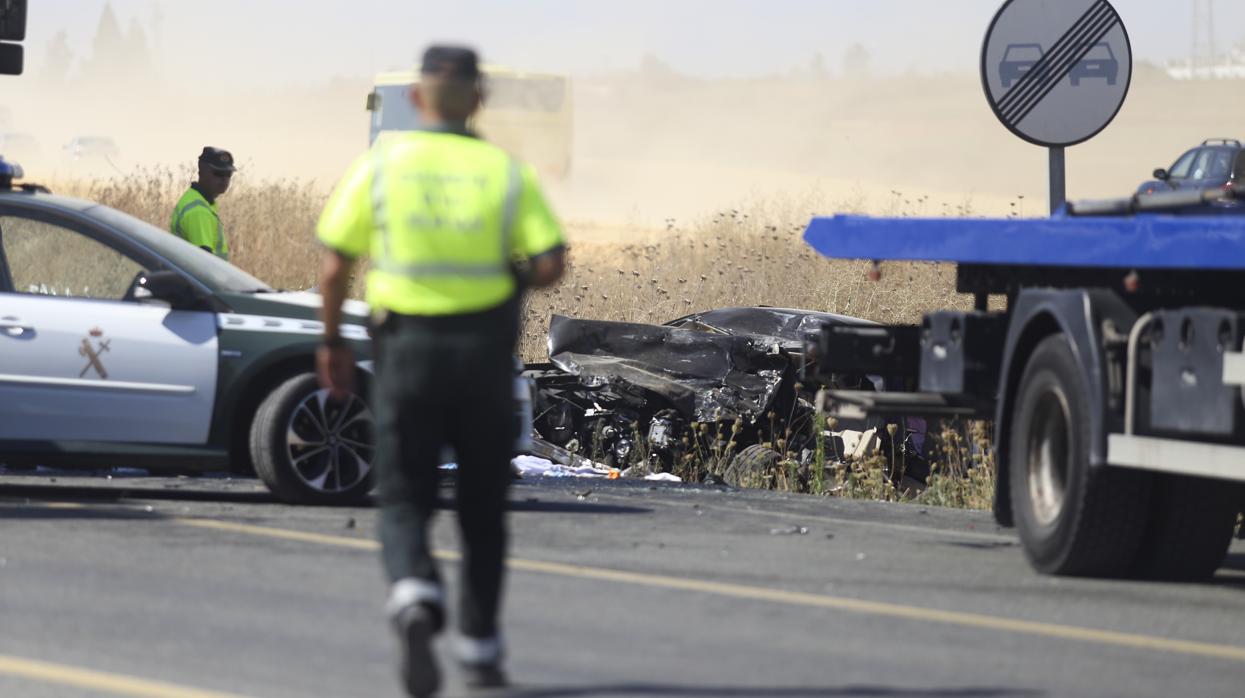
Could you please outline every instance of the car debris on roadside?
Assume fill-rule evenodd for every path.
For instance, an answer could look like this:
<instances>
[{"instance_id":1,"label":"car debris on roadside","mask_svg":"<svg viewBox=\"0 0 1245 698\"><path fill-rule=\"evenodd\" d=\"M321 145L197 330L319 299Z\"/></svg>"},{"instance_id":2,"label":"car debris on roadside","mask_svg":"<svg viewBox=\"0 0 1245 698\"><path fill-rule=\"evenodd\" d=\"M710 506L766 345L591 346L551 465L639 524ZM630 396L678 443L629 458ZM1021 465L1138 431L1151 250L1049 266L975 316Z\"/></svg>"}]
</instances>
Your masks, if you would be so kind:
<instances>
[{"instance_id":1,"label":"car debris on roadside","mask_svg":"<svg viewBox=\"0 0 1245 698\"><path fill-rule=\"evenodd\" d=\"M617 471L626 477L684 472L694 462L714 464L698 473L698 480L722 481L734 486L756 486L749 479L758 470L791 460L805 465L816 457L819 445L815 404L817 391L824 387L885 391L886 378L874 375L832 374L826 379L801 380L806 335L824 325L873 325L868 320L822 312L766 307L738 307L713 310L678 318L662 325L590 320L553 315L548 332L549 362L528 364L522 374L533 382L534 432L530 453L567 467ZM927 467L920 449L924 436L921 420L890 422L875 419L823 428L819 448L830 458L845 461L903 449L909 475L923 480ZM879 435L899 434L889 440Z\"/></svg>"}]
</instances>

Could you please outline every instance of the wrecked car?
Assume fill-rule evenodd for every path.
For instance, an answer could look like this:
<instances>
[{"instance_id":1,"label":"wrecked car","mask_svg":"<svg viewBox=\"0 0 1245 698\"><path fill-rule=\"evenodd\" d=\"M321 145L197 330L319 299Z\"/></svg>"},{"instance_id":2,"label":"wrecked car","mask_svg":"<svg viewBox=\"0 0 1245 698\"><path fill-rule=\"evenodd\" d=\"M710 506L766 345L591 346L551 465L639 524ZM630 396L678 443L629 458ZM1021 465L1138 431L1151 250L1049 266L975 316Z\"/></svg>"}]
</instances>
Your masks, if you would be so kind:
<instances>
[{"instance_id":1,"label":"wrecked car","mask_svg":"<svg viewBox=\"0 0 1245 698\"><path fill-rule=\"evenodd\" d=\"M534 384L534 425L539 440L579 457L621 469L639 465L647 472L675 470L694 463L715 462L728 481L737 478L739 468L791 458L808 463L817 449L814 399L819 388L885 390L884 377L832 373L808 382L799 378L807 334L827 325L874 325L868 320L824 312L766 307L738 307L718 309L677 318L661 325L578 319L555 314L548 332L549 363L527 364L525 374ZM851 425L851 428L884 430L885 422Z\"/></svg>"}]
</instances>

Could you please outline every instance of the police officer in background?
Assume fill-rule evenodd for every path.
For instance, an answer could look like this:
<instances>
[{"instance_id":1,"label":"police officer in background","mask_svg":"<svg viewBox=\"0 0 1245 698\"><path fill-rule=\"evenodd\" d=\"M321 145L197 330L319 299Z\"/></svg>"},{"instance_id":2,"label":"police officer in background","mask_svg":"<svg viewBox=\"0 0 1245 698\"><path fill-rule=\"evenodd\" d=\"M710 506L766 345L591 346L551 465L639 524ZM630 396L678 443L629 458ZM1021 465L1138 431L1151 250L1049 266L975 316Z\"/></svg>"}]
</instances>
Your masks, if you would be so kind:
<instances>
[{"instance_id":1,"label":"police officer in background","mask_svg":"<svg viewBox=\"0 0 1245 698\"><path fill-rule=\"evenodd\" d=\"M432 695L441 681L431 642L446 622L444 587L430 551L430 524L437 503L438 461L443 445L452 446L457 456L457 512L463 548L460 602L453 648L469 687L505 686L499 615L507 537L504 513L515 433L514 358L522 287L550 287L564 272L564 238L531 169L469 131L466 123L482 104L483 91L476 53L460 46L432 46L423 55L420 80L409 96L420 117L418 131L386 134L350 167L327 203L318 226L318 237L327 248L320 276L325 337L316 359L322 384L337 396L351 390L355 376L354 358L339 336L340 309L355 259L371 256L366 295L374 314L375 386L372 396L376 415L380 530L384 567L392 584L387 609L403 647L402 671L408 692L416 696Z\"/></svg>"},{"instance_id":2,"label":"police officer in background","mask_svg":"<svg viewBox=\"0 0 1245 698\"><path fill-rule=\"evenodd\" d=\"M228 190L233 174L236 170L233 157L228 151L213 147L205 147L198 158L198 178L178 201L171 218L170 229L175 235L228 261L229 247L220 222L217 199Z\"/></svg>"}]
</instances>

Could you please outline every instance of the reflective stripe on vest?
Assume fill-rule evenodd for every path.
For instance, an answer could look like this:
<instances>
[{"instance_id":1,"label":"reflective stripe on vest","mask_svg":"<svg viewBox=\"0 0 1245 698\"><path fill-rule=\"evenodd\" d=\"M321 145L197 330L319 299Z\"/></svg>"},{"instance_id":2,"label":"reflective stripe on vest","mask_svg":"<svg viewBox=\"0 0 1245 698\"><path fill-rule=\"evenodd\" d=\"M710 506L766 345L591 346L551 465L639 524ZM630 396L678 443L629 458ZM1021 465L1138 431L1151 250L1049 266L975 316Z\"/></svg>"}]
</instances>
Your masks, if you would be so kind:
<instances>
[{"instance_id":1,"label":"reflective stripe on vest","mask_svg":"<svg viewBox=\"0 0 1245 698\"><path fill-rule=\"evenodd\" d=\"M441 277L461 277L486 278L510 273L511 241L513 227L522 186L521 171L518 161L510 159L508 168L507 185L503 206L502 227L500 238L502 247L501 261L497 263L446 263L442 262L414 263L398 262L392 258L391 234L389 225L383 181L384 158L382 150L377 148L373 160L372 198L373 210L373 224L381 238L382 255L372 261L374 268L385 273L414 278Z\"/></svg>"},{"instance_id":2,"label":"reflective stripe on vest","mask_svg":"<svg viewBox=\"0 0 1245 698\"><path fill-rule=\"evenodd\" d=\"M502 231L502 240L503 260L510 260L512 232L517 211L517 207L522 188L521 169L518 161L511 158L509 163L507 189L503 208Z\"/></svg>"},{"instance_id":3,"label":"reflective stripe on vest","mask_svg":"<svg viewBox=\"0 0 1245 698\"><path fill-rule=\"evenodd\" d=\"M385 149L378 147L373 147L372 160L372 176L371 197L373 212L373 224L380 236L382 244L380 259L374 260L374 265L382 260L392 260L392 252L388 222L388 214L386 204L386 194L384 188L384 177Z\"/></svg>"},{"instance_id":4,"label":"reflective stripe on vest","mask_svg":"<svg viewBox=\"0 0 1245 698\"><path fill-rule=\"evenodd\" d=\"M186 239L186 233L181 229L182 218L191 210L197 208L207 208L217 220L216 240L214 246L214 254L219 257L223 252L223 236L218 216L213 212L208 204L201 200L194 200L188 204L178 212L174 226L180 238Z\"/></svg>"}]
</instances>

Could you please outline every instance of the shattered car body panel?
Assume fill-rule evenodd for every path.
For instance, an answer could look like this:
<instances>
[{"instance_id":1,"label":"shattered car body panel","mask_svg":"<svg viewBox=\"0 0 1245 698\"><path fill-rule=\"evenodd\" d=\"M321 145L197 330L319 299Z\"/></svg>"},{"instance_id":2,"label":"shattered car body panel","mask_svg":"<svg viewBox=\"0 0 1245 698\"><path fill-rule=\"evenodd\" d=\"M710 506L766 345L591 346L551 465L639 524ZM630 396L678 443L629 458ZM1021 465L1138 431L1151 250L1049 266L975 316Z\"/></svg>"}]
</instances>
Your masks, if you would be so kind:
<instances>
[{"instance_id":1,"label":"shattered car body panel","mask_svg":"<svg viewBox=\"0 0 1245 698\"><path fill-rule=\"evenodd\" d=\"M560 369L579 378L589 387L614 383L635 386L665 398L674 409L699 421L707 422L740 417L753 421L772 404L790 363L788 359L768 351L767 344L747 336L710 334L689 329L618 322L583 320L556 315L550 324L549 339L550 360Z\"/></svg>"},{"instance_id":2,"label":"shattered car body panel","mask_svg":"<svg viewBox=\"0 0 1245 698\"><path fill-rule=\"evenodd\" d=\"M879 324L865 319L832 313L782 308L758 307L729 307L686 316L669 322L665 326L686 328L732 335L746 335L778 346L785 350L797 352L803 351L804 340L807 334L827 325L872 326Z\"/></svg>"},{"instance_id":3,"label":"shattered car body panel","mask_svg":"<svg viewBox=\"0 0 1245 698\"><path fill-rule=\"evenodd\" d=\"M525 374L535 385L536 416L534 422L539 438L552 446L619 468L644 462L651 468L666 469L695 453L737 453L747 445L767 443L786 454L808 457L814 448L814 394L823 385L882 390L880 377L830 374L819 382L798 380L800 364L804 359L804 335L827 324L872 325L870 321L823 312L763 307L723 308L682 317L662 325L586 320L554 315L548 335L550 363L528 365Z\"/></svg>"}]
</instances>

